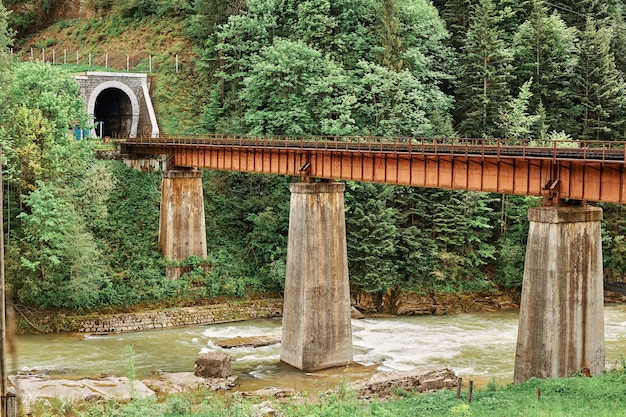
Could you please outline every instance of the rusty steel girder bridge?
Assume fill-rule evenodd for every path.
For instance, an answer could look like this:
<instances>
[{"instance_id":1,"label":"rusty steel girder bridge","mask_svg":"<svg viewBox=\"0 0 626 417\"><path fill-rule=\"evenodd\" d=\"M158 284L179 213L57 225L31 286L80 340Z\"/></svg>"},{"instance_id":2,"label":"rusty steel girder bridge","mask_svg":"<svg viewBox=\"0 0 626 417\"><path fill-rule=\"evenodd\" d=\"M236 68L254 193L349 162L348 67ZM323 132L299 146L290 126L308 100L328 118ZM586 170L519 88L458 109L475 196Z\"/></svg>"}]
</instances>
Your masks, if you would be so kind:
<instances>
[{"instance_id":1,"label":"rusty steel girder bridge","mask_svg":"<svg viewBox=\"0 0 626 417\"><path fill-rule=\"evenodd\" d=\"M626 203L626 142L574 141L552 141L543 146L535 141L516 141L500 139L455 139L398 137L393 138L373 137L311 137L214 135L192 136L162 136L156 137L138 137L119 140L122 154L134 157L153 155L168 155L168 166L174 168L197 168L295 176L310 178L363 181L412 186L490 192L544 197L546 204L555 204L564 199L601 202Z\"/></svg>"},{"instance_id":2,"label":"rusty steel girder bridge","mask_svg":"<svg viewBox=\"0 0 626 417\"><path fill-rule=\"evenodd\" d=\"M160 239L165 258L180 261L192 256L207 257L206 232L200 168L301 177L300 181L290 184L290 210L285 281L281 361L306 372L350 364L353 360L344 198L345 184L317 180L353 180L412 186L501 193L543 197L544 206L528 208L529 231L524 269L514 380L520 382L532 377L560 377L587 369L593 375L601 373L605 366L603 322L602 208L584 205L585 201L626 203L625 167L626 163L626 142L570 141L549 142L451 138L310 137L211 135L139 137L118 140L122 157L142 167L156 160L163 164ZM569 198L574 204L560 204Z\"/></svg>"}]
</instances>

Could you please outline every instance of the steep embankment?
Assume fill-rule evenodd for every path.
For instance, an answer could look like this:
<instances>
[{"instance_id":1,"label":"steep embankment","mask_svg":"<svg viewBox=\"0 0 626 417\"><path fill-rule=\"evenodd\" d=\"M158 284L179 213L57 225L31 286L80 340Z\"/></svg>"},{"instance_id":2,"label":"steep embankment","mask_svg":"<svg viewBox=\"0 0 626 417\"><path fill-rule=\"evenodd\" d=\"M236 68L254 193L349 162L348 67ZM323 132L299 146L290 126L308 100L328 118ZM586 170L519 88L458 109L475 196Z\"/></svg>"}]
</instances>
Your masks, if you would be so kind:
<instances>
[{"instance_id":1,"label":"steep embankment","mask_svg":"<svg viewBox=\"0 0 626 417\"><path fill-rule=\"evenodd\" d=\"M185 18L180 16L122 17L113 13L106 14L100 13L76 0L66 0L55 5L50 14L50 26L25 38L16 52L25 60L32 59L52 62L56 65L67 65L71 71L80 72L87 70L127 70L150 73L153 81L152 98L163 133L189 133L196 130L203 110L205 84L209 78L195 70L196 55L191 42L185 34Z\"/></svg>"}]
</instances>

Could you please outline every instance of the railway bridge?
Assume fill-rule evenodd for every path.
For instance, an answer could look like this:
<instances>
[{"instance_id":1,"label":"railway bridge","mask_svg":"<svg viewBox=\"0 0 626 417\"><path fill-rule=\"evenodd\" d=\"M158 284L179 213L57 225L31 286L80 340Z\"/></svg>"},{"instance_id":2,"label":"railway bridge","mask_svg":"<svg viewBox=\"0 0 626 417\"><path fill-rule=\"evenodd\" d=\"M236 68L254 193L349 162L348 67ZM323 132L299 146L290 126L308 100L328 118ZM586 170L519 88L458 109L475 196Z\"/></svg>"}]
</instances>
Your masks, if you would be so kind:
<instances>
[{"instance_id":1,"label":"railway bridge","mask_svg":"<svg viewBox=\"0 0 626 417\"><path fill-rule=\"evenodd\" d=\"M343 194L345 185L334 180L370 181L391 184L536 196L543 198L543 206L530 208L528 215L530 225L525 264L514 378L518 382L533 377L558 377L587 369L594 375L604 370L603 276L600 229L603 211L587 202L626 203L626 143L583 141L558 142L512 141L496 139L448 139L341 137L274 137L212 135L208 136L178 136L138 137L120 140L121 152L129 162L160 158L163 167L160 240L164 256L178 261L191 255L206 257L206 239L200 168L295 176L301 180L291 184L291 201L284 303L281 360L303 371L309 371L349 364L352 360L349 288Z\"/></svg>"}]
</instances>

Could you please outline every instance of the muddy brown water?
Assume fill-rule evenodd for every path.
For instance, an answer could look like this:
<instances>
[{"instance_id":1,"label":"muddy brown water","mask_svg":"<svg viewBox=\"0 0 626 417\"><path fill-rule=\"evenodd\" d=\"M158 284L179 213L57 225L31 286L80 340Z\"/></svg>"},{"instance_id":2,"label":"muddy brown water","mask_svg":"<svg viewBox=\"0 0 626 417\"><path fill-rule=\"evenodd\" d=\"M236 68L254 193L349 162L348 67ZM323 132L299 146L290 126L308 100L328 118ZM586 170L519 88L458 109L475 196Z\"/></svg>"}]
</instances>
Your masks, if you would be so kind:
<instances>
[{"instance_id":1,"label":"muddy brown water","mask_svg":"<svg viewBox=\"0 0 626 417\"><path fill-rule=\"evenodd\" d=\"M133 346L136 376L141 379L149 378L158 370L172 372L193 371L194 358L200 351L215 350L231 355L233 373L240 376L238 390L248 391L269 387L284 387L312 393L334 387L343 380L351 381L365 379L374 372L412 369L421 365L438 364L448 366L465 380L473 379L479 387L492 379L501 384L512 382L517 332L518 311L464 314L442 316L410 316L353 320L354 366L309 373L303 373L279 362L280 345L226 349L216 346L217 341L238 336L272 335L281 333L281 319L270 319L101 336L67 335L24 335L18 337L18 354L15 361L9 360L9 369L12 373L36 370L52 377L68 378L105 375L127 376L129 368L125 346ZM610 368L619 362L622 355L626 357L626 305L607 305L605 311L606 366Z\"/></svg>"}]
</instances>

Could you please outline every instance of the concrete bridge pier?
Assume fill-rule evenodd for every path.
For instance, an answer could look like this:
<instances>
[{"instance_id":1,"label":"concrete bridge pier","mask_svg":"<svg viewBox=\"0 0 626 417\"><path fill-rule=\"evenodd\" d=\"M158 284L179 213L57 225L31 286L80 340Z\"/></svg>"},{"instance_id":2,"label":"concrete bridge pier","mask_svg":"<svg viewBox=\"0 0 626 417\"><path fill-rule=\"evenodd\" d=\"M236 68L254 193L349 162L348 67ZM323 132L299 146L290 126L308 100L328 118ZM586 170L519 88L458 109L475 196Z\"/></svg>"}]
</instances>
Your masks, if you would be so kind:
<instances>
[{"instance_id":1,"label":"concrete bridge pier","mask_svg":"<svg viewBox=\"0 0 626 417\"><path fill-rule=\"evenodd\" d=\"M162 188L159 233L159 241L161 245L163 256L167 259L174 261L184 261L190 256L196 256L202 259L207 257L206 231L202 182L202 172L197 170L170 170L162 172ZM180 274L180 268L169 268L167 272L170 278L177 278Z\"/></svg>"},{"instance_id":2,"label":"concrete bridge pier","mask_svg":"<svg viewBox=\"0 0 626 417\"><path fill-rule=\"evenodd\" d=\"M530 224L524 272L514 376L514 382L521 382L532 377L542 378L567 376L587 369L592 374L600 374L605 366L603 300L603 274L601 240L601 229L602 211L599 207L541 207L531 208L528 215Z\"/></svg>"},{"instance_id":3,"label":"concrete bridge pier","mask_svg":"<svg viewBox=\"0 0 626 417\"><path fill-rule=\"evenodd\" d=\"M351 312L344 205L344 183L295 183L290 186L291 199L283 317L282 338L280 360L305 372L350 364L352 360Z\"/></svg>"}]
</instances>

